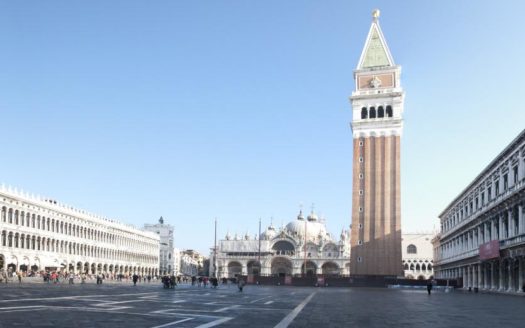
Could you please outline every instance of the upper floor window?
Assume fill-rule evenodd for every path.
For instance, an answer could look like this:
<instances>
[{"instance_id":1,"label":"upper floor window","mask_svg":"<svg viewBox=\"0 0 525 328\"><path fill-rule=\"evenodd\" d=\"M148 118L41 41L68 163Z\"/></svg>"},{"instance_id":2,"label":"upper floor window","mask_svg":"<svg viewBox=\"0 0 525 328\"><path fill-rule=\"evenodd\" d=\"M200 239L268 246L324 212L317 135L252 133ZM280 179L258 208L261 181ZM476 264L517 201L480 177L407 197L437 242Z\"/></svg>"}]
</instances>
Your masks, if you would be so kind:
<instances>
[{"instance_id":1,"label":"upper floor window","mask_svg":"<svg viewBox=\"0 0 525 328\"><path fill-rule=\"evenodd\" d=\"M504 191L508 189L508 174L504 174L503 179L503 189Z\"/></svg>"},{"instance_id":2,"label":"upper floor window","mask_svg":"<svg viewBox=\"0 0 525 328\"><path fill-rule=\"evenodd\" d=\"M411 244L407 246L407 253L410 254L417 254L417 247L415 245Z\"/></svg>"},{"instance_id":3,"label":"upper floor window","mask_svg":"<svg viewBox=\"0 0 525 328\"><path fill-rule=\"evenodd\" d=\"M513 180L514 184L517 184L518 182L518 165L517 165L513 167Z\"/></svg>"}]
</instances>

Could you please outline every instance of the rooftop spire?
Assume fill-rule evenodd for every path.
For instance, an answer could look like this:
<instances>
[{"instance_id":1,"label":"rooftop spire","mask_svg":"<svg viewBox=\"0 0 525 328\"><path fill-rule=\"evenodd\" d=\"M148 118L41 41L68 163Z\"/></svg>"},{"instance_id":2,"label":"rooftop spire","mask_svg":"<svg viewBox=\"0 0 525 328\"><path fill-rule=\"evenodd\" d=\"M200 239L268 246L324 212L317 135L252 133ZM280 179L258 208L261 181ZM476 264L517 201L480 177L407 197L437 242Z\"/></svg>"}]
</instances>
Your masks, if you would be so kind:
<instances>
[{"instance_id":1,"label":"rooftop spire","mask_svg":"<svg viewBox=\"0 0 525 328\"><path fill-rule=\"evenodd\" d=\"M372 23L360 58L357 69L362 69L374 67L394 66L395 65L391 54L389 50L379 24L379 19L380 13L379 9L374 9L372 13Z\"/></svg>"}]
</instances>

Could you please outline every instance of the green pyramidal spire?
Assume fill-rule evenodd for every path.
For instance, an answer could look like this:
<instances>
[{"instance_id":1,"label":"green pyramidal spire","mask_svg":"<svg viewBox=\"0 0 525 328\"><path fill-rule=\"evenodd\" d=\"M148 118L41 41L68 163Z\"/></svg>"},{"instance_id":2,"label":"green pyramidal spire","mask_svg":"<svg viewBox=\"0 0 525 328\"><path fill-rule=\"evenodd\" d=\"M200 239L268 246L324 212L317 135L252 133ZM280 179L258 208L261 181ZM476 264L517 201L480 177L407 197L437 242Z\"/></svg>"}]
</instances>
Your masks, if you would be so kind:
<instances>
[{"instance_id":1,"label":"green pyramidal spire","mask_svg":"<svg viewBox=\"0 0 525 328\"><path fill-rule=\"evenodd\" d=\"M359 62L358 69L369 68L373 67L394 66L393 60L383 35L380 28L378 20L379 15L378 13L373 16L373 19L371 27Z\"/></svg>"}]
</instances>

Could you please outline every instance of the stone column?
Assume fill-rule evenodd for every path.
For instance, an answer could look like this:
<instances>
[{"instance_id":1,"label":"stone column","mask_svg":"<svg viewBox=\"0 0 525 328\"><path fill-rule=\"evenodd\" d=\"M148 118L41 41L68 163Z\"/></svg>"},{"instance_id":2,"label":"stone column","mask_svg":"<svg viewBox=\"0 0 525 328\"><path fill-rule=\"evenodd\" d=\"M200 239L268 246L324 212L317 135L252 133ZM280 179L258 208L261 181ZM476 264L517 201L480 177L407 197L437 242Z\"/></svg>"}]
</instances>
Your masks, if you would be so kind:
<instances>
[{"instance_id":1,"label":"stone column","mask_svg":"<svg viewBox=\"0 0 525 328\"><path fill-rule=\"evenodd\" d=\"M472 267L473 275L473 286L474 288L478 288L479 287L478 282L479 280L477 267L478 267L477 265L473 265Z\"/></svg>"},{"instance_id":2,"label":"stone column","mask_svg":"<svg viewBox=\"0 0 525 328\"><path fill-rule=\"evenodd\" d=\"M504 266L503 260L500 259L499 264L499 278L498 289L499 291L503 291L504 288L503 283L503 264Z\"/></svg>"},{"instance_id":3,"label":"stone column","mask_svg":"<svg viewBox=\"0 0 525 328\"><path fill-rule=\"evenodd\" d=\"M482 287L483 289L483 284L482 267L482 263L479 263L477 267L478 267L478 271L477 276L478 278L477 287L481 289Z\"/></svg>"},{"instance_id":4,"label":"stone column","mask_svg":"<svg viewBox=\"0 0 525 328\"><path fill-rule=\"evenodd\" d=\"M463 288L467 287L466 286L465 279L465 269L466 268L463 267L459 268L460 273L459 273L462 279L463 283Z\"/></svg>"},{"instance_id":5,"label":"stone column","mask_svg":"<svg viewBox=\"0 0 525 328\"><path fill-rule=\"evenodd\" d=\"M513 221L512 209L509 209L507 213L508 217L507 216L508 226L508 233L507 237L509 238L514 236L515 235L514 230L514 225L512 221Z\"/></svg>"},{"instance_id":6,"label":"stone column","mask_svg":"<svg viewBox=\"0 0 525 328\"><path fill-rule=\"evenodd\" d=\"M478 228L478 246L482 244L483 244L484 240L484 233L482 237L482 225L479 225Z\"/></svg>"},{"instance_id":7,"label":"stone column","mask_svg":"<svg viewBox=\"0 0 525 328\"><path fill-rule=\"evenodd\" d=\"M497 239L496 236L496 221L495 219L491 219L491 240L493 240Z\"/></svg>"},{"instance_id":8,"label":"stone column","mask_svg":"<svg viewBox=\"0 0 525 328\"><path fill-rule=\"evenodd\" d=\"M508 287L507 291L509 292L513 291L514 286L513 271L513 260L509 260L508 263Z\"/></svg>"},{"instance_id":9,"label":"stone column","mask_svg":"<svg viewBox=\"0 0 525 328\"><path fill-rule=\"evenodd\" d=\"M521 181L525 175L525 165L522 164L525 164L525 161L523 161L523 155L520 151L518 158L518 181Z\"/></svg>"},{"instance_id":10,"label":"stone column","mask_svg":"<svg viewBox=\"0 0 525 328\"><path fill-rule=\"evenodd\" d=\"M467 266L463 269L465 270L465 274L463 280L463 287L468 288L470 287L469 267Z\"/></svg>"},{"instance_id":11,"label":"stone column","mask_svg":"<svg viewBox=\"0 0 525 328\"><path fill-rule=\"evenodd\" d=\"M498 217L499 219L499 234L498 239L500 240L504 239L503 222L503 214L500 213Z\"/></svg>"},{"instance_id":12,"label":"stone column","mask_svg":"<svg viewBox=\"0 0 525 328\"><path fill-rule=\"evenodd\" d=\"M494 261L492 261L491 264L491 280L490 287L491 289L495 289L496 288L495 283L495 268Z\"/></svg>"},{"instance_id":13,"label":"stone column","mask_svg":"<svg viewBox=\"0 0 525 328\"><path fill-rule=\"evenodd\" d=\"M518 260L518 286L517 291L519 292L523 292L522 289L524 277L523 276L523 257L519 257Z\"/></svg>"},{"instance_id":14,"label":"stone column","mask_svg":"<svg viewBox=\"0 0 525 328\"><path fill-rule=\"evenodd\" d=\"M523 226L523 205L519 204L521 205L518 205L518 224L519 234L525 233L525 230Z\"/></svg>"}]
</instances>

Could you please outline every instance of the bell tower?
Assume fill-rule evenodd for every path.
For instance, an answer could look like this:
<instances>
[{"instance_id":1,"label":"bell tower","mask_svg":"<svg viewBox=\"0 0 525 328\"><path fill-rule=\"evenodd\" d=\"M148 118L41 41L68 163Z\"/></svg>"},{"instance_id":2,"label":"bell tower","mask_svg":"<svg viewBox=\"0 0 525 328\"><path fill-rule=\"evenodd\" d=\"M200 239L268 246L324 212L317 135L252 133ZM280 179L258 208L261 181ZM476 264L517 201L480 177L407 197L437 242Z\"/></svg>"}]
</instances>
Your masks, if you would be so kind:
<instances>
[{"instance_id":1,"label":"bell tower","mask_svg":"<svg viewBox=\"0 0 525 328\"><path fill-rule=\"evenodd\" d=\"M400 83L401 67L395 64L379 24L379 9L372 12L372 22L358 65L354 72L355 88L350 99L352 108L353 158L352 220L351 231L351 262L350 275L373 275L396 276L403 274L401 248L400 165L400 139L403 127L403 116L404 93Z\"/></svg>"}]
</instances>

